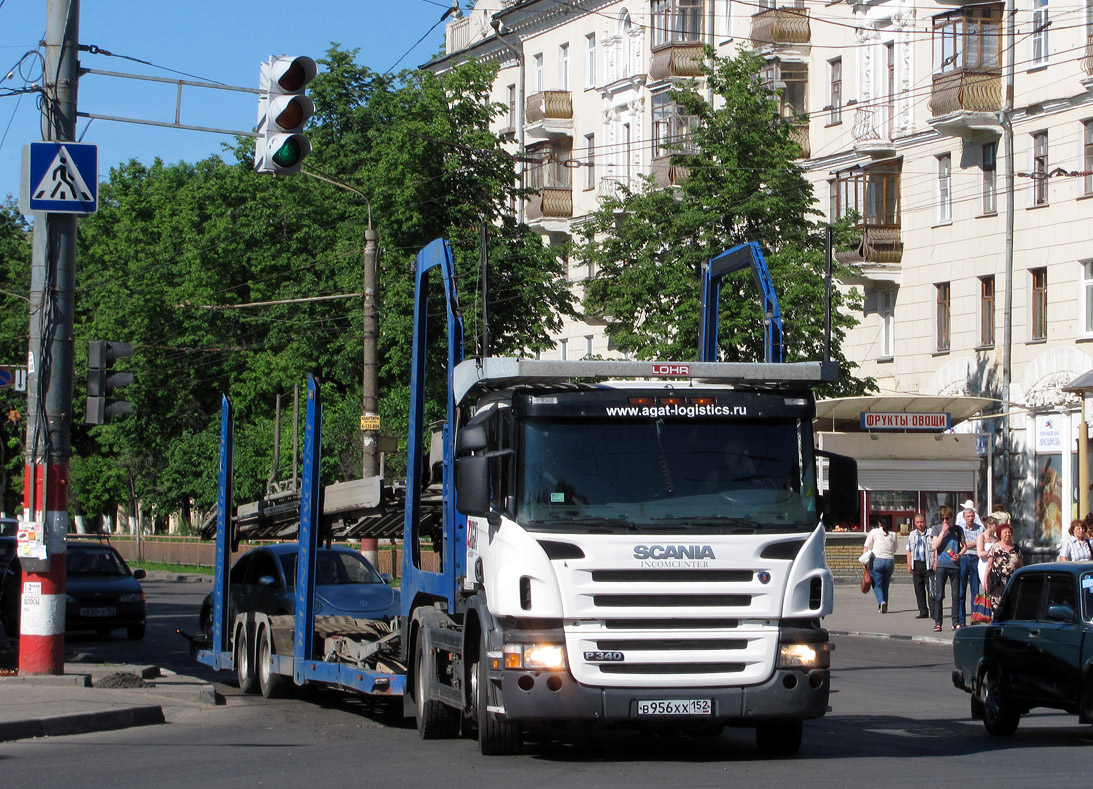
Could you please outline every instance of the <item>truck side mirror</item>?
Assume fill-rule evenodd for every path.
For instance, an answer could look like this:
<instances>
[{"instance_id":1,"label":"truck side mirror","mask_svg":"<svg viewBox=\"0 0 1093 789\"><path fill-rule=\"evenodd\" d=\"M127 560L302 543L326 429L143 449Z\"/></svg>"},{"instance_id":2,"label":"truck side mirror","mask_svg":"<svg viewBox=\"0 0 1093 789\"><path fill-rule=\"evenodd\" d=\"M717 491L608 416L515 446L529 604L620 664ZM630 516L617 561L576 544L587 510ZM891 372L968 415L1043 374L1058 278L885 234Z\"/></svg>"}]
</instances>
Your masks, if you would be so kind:
<instances>
[{"instance_id":1,"label":"truck side mirror","mask_svg":"<svg viewBox=\"0 0 1093 789\"><path fill-rule=\"evenodd\" d=\"M830 513L832 522L837 523L844 521L855 523L859 520L859 499L856 461L852 458L834 453L818 450L815 454L828 460L828 492L823 498L824 513Z\"/></svg>"},{"instance_id":2,"label":"truck side mirror","mask_svg":"<svg viewBox=\"0 0 1093 789\"><path fill-rule=\"evenodd\" d=\"M490 505L489 458L485 455L460 457L455 462L456 509L465 515L484 517L490 514Z\"/></svg>"},{"instance_id":3,"label":"truck side mirror","mask_svg":"<svg viewBox=\"0 0 1093 789\"><path fill-rule=\"evenodd\" d=\"M463 456L468 454L486 449L488 445L488 440L485 428L482 424L474 424L463 427L458 431L456 445L456 452L457 456Z\"/></svg>"}]
</instances>

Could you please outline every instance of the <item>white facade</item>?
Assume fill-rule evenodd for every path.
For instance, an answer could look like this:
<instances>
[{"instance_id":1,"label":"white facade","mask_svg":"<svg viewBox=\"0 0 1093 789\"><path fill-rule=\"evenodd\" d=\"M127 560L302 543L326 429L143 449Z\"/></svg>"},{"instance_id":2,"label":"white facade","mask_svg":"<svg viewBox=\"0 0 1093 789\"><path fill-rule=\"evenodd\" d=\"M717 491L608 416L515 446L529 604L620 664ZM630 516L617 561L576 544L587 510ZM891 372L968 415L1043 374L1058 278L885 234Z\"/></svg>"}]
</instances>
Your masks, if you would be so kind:
<instances>
[{"instance_id":1,"label":"white facade","mask_svg":"<svg viewBox=\"0 0 1093 789\"><path fill-rule=\"evenodd\" d=\"M999 430L1008 423L1014 455L1007 475L1000 460L980 484L979 499L1002 496L1008 486L1020 538L1047 542L1065 531L1076 508L1074 459L1079 401L1060 389L1093 363L1093 0L1062 5L1038 0L1017 0L1011 38L1002 4L891 0L867 3L762 0L750 3L727 0L575 0L571 2L480 0L472 11L448 24L448 54L429 65L442 70L468 58L497 60L501 66L492 98L513 108L498 124L511 135L512 146L542 153L547 165L531 166L526 176L542 195L523 207L527 221L549 241L567 237L604 195L643 172L667 186L685 175L658 156L657 137L676 131L662 91L695 74L702 42L729 56L742 46L762 54L788 113L808 113L800 129L804 167L827 216L855 208L863 220L863 243L845 259L860 265L861 277L843 285L862 289L866 310L842 348L864 376L874 376L883 395L970 395L1006 399L1007 371L1009 416L967 424L969 432L994 433L994 458L1003 457ZM592 321L567 323L555 354L615 356L601 326ZM574 259L569 273L578 292L588 266ZM1007 66L1012 63L1013 103L1006 106ZM1007 154L1012 147L1014 189L1007 189ZM1012 248L1012 275L1007 277L1007 248ZM1007 290L1012 299L1007 333Z\"/></svg>"}]
</instances>

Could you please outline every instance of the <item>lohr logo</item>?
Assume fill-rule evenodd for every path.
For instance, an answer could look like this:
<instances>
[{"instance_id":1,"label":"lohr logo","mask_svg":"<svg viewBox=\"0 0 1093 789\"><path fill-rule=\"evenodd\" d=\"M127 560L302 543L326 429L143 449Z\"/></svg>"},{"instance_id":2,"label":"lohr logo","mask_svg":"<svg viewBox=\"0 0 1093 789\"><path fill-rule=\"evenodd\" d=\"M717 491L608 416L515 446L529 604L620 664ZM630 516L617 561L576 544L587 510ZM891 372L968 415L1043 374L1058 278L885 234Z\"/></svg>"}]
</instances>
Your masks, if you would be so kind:
<instances>
[{"instance_id":1,"label":"lohr logo","mask_svg":"<svg viewBox=\"0 0 1093 789\"><path fill-rule=\"evenodd\" d=\"M635 559L644 560L686 559L690 560L707 559L712 559L716 558L711 545L636 545L633 554Z\"/></svg>"},{"instance_id":2,"label":"lohr logo","mask_svg":"<svg viewBox=\"0 0 1093 789\"><path fill-rule=\"evenodd\" d=\"M689 366L685 364L672 364L661 363L652 365L652 374L655 376L690 376Z\"/></svg>"}]
</instances>

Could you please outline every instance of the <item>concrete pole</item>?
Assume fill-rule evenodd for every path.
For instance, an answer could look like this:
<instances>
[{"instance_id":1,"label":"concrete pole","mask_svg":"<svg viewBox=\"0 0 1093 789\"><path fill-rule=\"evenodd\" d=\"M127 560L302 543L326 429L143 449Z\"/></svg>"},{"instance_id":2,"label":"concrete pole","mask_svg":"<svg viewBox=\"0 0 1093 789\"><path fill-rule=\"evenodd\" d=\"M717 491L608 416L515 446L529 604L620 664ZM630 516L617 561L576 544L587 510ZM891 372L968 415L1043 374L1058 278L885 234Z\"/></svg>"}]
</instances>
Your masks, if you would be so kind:
<instances>
[{"instance_id":1,"label":"concrete pole","mask_svg":"<svg viewBox=\"0 0 1093 789\"><path fill-rule=\"evenodd\" d=\"M74 281L76 256L76 217L72 214L37 214L34 222L28 365L28 417L24 506L24 520L41 526L47 558L23 558L19 666L20 674L63 674L66 573L66 546L72 394ZM78 78L79 0L48 0L43 83L43 125L46 140L67 141L75 140Z\"/></svg>"},{"instance_id":2,"label":"concrete pole","mask_svg":"<svg viewBox=\"0 0 1093 789\"><path fill-rule=\"evenodd\" d=\"M363 354L362 399L363 413L367 416L378 416L378 369L377 365L378 311L376 296L377 266L377 234L370 225L365 232L363 287ZM379 473L377 430L363 430L362 478L376 477Z\"/></svg>"}]
</instances>

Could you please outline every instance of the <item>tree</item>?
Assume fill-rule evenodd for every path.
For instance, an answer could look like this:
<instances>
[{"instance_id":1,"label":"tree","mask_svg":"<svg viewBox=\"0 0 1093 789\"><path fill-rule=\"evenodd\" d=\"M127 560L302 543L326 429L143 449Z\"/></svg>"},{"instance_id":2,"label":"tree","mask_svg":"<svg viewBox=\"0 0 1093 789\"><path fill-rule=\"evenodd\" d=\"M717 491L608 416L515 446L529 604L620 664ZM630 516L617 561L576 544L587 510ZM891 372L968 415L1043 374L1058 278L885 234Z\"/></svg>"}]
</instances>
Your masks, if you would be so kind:
<instances>
[{"instance_id":1,"label":"tree","mask_svg":"<svg viewBox=\"0 0 1093 789\"><path fill-rule=\"evenodd\" d=\"M620 198L607 200L582 229L582 244L577 254L594 264L597 275L586 285L585 308L591 314L608 316L607 332L616 343L643 358L694 359L699 338L701 266L706 260L737 244L757 240L764 248L783 314L787 361L822 358L824 293L824 229L816 220L812 189L795 160L801 155L792 124L780 115L777 98L759 79L761 60L745 51L733 59L717 58L708 50L707 86L716 98L711 104L692 83L672 91L675 137L668 144L673 167L685 167L688 174L678 187L660 188L651 177L635 189L624 189ZM760 300L748 272L739 272L724 279L720 309L720 345L724 361L751 361L763 358ZM839 347L846 331L857 323L852 313L860 306L857 292L835 290L832 301L832 352L841 369L840 380L828 393L861 394L873 387L872 381L855 379ZM845 239L845 226L838 226L837 240ZM848 271L836 264L836 275Z\"/></svg>"},{"instance_id":2,"label":"tree","mask_svg":"<svg viewBox=\"0 0 1093 789\"><path fill-rule=\"evenodd\" d=\"M23 366L27 356L29 320L28 316L31 257L30 231L13 202L9 200L0 205L0 366ZM20 511L23 481L26 421L26 392L15 392L12 386L0 390L0 512L11 513Z\"/></svg>"}]
</instances>

